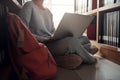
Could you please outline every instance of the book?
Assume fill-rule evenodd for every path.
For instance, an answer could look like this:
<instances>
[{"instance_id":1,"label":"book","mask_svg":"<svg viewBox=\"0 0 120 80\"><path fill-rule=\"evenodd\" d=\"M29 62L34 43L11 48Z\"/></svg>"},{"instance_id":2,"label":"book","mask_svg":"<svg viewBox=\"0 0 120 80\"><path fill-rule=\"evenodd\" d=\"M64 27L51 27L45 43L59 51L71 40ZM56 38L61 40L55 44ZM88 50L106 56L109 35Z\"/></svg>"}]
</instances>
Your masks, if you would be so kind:
<instances>
[{"instance_id":1,"label":"book","mask_svg":"<svg viewBox=\"0 0 120 80\"><path fill-rule=\"evenodd\" d=\"M92 0L92 10L97 8L97 0Z\"/></svg>"},{"instance_id":2,"label":"book","mask_svg":"<svg viewBox=\"0 0 120 80\"><path fill-rule=\"evenodd\" d=\"M87 31L87 35L90 40L96 40L96 22L94 21L88 26Z\"/></svg>"}]
</instances>

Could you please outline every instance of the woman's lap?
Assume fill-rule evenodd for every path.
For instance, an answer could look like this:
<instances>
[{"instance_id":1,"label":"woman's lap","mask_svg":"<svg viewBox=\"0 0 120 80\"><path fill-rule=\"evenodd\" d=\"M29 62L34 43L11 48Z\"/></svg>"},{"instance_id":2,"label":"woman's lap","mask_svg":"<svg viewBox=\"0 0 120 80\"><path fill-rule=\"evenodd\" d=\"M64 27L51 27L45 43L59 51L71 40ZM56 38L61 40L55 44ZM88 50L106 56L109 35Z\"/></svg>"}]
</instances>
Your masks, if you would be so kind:
<instances>
[{"instance_id":1,"label":"woman's lap","mask_svg":"<svg viewBox=\"0 0 120 80\"><path fill-rule=\"evenodd\" d=\"M60 40L58 40L54 42L46 44L49 49L51 52L53 56L59 56L68 54L73 53L75 53L81 56L82 57L84 62L86 63L90 63L95 61L94 57L87 51L87 48L86 50L84 46L85 44L83 45L82 43L81 45L80 39L79 39L75 37L67 37L65 38L64 38ZM85 43L85 41L83 42ZM87 44L88 44L87 42L86 45Z\"/></svg>"}]
</instances>

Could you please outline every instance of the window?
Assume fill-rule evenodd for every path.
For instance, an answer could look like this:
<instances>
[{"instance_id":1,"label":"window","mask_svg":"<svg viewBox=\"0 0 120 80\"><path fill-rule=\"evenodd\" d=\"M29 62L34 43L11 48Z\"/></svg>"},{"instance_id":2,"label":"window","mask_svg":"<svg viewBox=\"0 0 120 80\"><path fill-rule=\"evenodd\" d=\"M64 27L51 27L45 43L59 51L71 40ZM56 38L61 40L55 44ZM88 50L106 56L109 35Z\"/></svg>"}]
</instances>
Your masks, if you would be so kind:
<instances>
[{"instance_id":1,"label":"window","mask_svg":"<svg viewBox=\"0 0 120 80\"><path fill-rule=\"evenodd\" d=\"M65 12L66 13L67 12L74 13L74 0L45 0L45 4L44 2L45 6L46 6L50 9L53 14L53 18L55 27L56 29L61 19Z\"/></svg>"}]
</instances>

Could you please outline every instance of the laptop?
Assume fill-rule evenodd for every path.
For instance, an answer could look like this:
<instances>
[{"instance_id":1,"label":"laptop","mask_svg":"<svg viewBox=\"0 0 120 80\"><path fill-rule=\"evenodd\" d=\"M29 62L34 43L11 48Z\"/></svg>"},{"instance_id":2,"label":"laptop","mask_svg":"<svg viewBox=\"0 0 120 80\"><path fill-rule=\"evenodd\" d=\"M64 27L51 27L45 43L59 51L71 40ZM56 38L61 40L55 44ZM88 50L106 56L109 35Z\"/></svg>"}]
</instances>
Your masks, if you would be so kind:
<instances>
[{"instance_id":1,"label":"laptop","mask_svg":"<svg viewBox=\"0 0 120 80\"><path fill-rule=\"evenodd\" d=\"M72 36L77 37L81 36L92 21L93 21L94 17L95 16L85 15L78 14L72 13L65 13L62 18L58 26L58 27L52 37L51 40L55 40L63 38L67 36Z\"/></svg>"}]
</instances>

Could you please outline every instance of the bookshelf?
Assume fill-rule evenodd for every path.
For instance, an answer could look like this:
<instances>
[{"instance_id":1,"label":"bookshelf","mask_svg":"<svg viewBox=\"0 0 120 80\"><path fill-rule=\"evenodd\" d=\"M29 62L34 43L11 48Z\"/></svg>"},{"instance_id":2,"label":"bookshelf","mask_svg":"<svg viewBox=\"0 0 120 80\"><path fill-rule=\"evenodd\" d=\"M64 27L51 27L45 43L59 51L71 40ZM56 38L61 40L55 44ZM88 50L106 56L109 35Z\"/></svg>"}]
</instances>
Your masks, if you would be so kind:
<instances>
[{"instance_id":1,"label":"bookshelf","mask_svg":"<svg viewBox=\"0 0 120 80\"><path fill-rule=\"evenodd\" d=\"M120 0L87 0L87 6L83 8L88 8L84 10L87 10L84 12L79 11L82 8L79 8L79 3L78 4L78 6L76 6L78 10L78 11L77 10L78 14L80 14L91 15L96 16L96 32L94 36L96 36L96 38L97 39L93 40L101 45L99 47L103 49L102 54L105 57L114 62L118 62L116 63L120 64L120 59L117 58L120 57L120 55L118 51L117 52L117 48L120 48ZM108 49L107 53L106 50L104 53L105 48ZM112 50L113 52L112 54L108 54L111 53ZM112 18L109 17L112 15ZM112 22L109 21L112 19ZM78 2L82 1L82 0L79 1L79 0L78 1ZM89 7L91 7L90 9L89 11ZM83 3L84 3L85 2L80 2ZM111 33L109 32L110 30L111 32ZM113 29L115 28L116 30ZM117 32L116 34L114 33ZM85 4L81 4L83 5ZM102 46L106 46L104 47ZM113 50L114 48L114 52ZM89 6L90 5L92 6ZM113 27L110 27L111 26ZM116 56L118 57L115 57ZM107 46L107 48L106 47Z\"/></svg>"},{"instance_id":2,"label":"bookshelf","mask_svg":"<svg viewBox=\"0 0 120 80\"><path fill-rule=\"evenodd\" d=\"M101 16L102 15L108 12L112 12L115 11L120 10L120 0L90 0L92 2L90 2L92 5L91 6L91 10L88 10L89 5L88 7L88 5L84 8L88 8L84 10L86 10L87 11L80 13L81 11L78 10L82 8L78 8L80 7L78 6L77 5L78 9L77 7L78 11L77 10L78 14L80 14L91 15L96 16L96 35L97 33L96 37L96 41L99 42L99 28L102 26L100 24L102 19ZM93 10L92 6L94 5L96 5L96 8L95 6ZM87 0L88 2L86 3L89 4L89 2L89 0ZM111 1L111 3L108 2ZM83 2L82 2L80 3L85 3ZM93 1L94 3L95 4L92 3ZM107 3L109 4L104 4ZM77 1L79 2L79 0ZM79 5L79 3L77 4ZM81 1L83 0L80 0Z\"/></svg>"}]
</instances>

